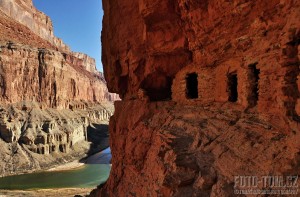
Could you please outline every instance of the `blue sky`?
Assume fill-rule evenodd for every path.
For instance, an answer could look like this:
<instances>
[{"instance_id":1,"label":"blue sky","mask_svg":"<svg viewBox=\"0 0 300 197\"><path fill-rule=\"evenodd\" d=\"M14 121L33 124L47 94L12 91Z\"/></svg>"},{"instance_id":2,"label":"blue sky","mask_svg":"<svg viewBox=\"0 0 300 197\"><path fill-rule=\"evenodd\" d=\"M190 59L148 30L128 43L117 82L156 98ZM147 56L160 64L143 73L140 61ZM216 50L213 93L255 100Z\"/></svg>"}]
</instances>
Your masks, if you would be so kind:
<instances>
[{"instance_id":1,"label":"blue sky","mask_svg":"<svg viewBox=\"0 0 300 197\"><path fill-rule=\"evenodd\" d=\"M37 8L39 10L43 12L51 18L53 23L55 35L60 38L68 45L71 47L72 51L81 52L85 53L92 57L96 59L97 65L98 70L102 71L101 54L101 46L100 35L102 27L102 19L103 15L102 6L101 0L33 0L34 4Z\"/></svg>"}]
</instances>

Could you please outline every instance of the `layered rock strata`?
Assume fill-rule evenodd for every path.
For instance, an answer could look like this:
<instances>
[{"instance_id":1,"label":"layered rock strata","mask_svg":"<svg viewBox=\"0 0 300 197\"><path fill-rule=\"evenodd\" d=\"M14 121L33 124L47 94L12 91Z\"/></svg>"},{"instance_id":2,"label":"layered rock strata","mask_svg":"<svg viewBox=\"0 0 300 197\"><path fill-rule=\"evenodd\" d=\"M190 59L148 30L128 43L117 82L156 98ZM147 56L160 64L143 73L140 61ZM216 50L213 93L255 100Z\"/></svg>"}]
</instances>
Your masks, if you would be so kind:
<instances>
[{"instance_id":1,"label":"layered rock strata","mask_svg":"<svg viewBox=\"0 0 300 197\"><path fill-rule=\"evenodd\" d=\"M54 37L51 19L34 7L31 0L22 1L16 0L2 0L0 4L0 133L0 156L2 160L0 164L0 176L44 169L54 165L81 158L92 152L108 147L108 133L97 128L103 124L107 124L109 118L113 113L112 101L118 99L118 95L109 93L102 73L97 71L95 60L85 54L73 52L58 38ZM96 131L100 132L101 144L96 143L92 138Z\"/></svg>"},{"instance_id":2,"label":"layered rock strata","mask_svg":"<svg viewBox=\"0 0 300 197\"><path fill-rule=\"evenodd\" d=\"M2 105L0 109L0 155L2 159L0 163L0 172L1 176L46 169L54 165L58 165L68 161L85 157L91 150L91 146L100 146L94 151L99 151L108 146L108 133L104 130L98 130L97 132L106 137L102 139L102 144L97 144L91 143L91 139L88 139L89 132L91 132L91 126L97 124L101 125L106 124L113 113L113 107L112 103L93 104L89 103L80 104L86 107L81 109L78 103L75 105L79 108L59 110L51 108L43 109L39 103L25 102L22 102L11 105Z\"/></svg>"},{"instance_id":3,"label":"layered rock strata","mask_svg":"<svg viewBox=\"0 0 300 197\"><path fill-rule=\"evenodd\" d=\"M99 72L96 67L96 64L95 59L92 58L87 55L82 53L75 52L71 54L74 55L72 56L79 58L77 59L82 60L82 66L84 66L86 71L93 73L98 74Z\"/></svg>"},{"instance_id":4,"label":"layered rock strata","mask_svg":"<svg viewBox=\"0 0 300 197\"><path fill-rule=\"evenodd\" d=\"M49 107L63 109L70 108L73 101L82 101L99 102L110 100L105 81L98 71L89 72L84 66L91 66L91 63L86 63L86 57L76 57L70 54L63 53L49 49L34 48L26 45L11 43L2 43L0 46L1 51L0 54L0 69L1 92L0 99L2 103L14 103L20 101L34 101L42 103L44 108Z\"/></svg>"},{"instance_id":5,"label":"layered rock strata","mask_svg":"<svg viewBox=\"0 0 300 197\"><path fill-rule=\"evenodd\" d=\"M58 49L64 51L69 52L70 48L60 39L54 35L53 26L50 17L39 11L33 6L32 0L0 0L0 10L4 13L9 17L15 20L21 24L29 28L32 32L50 43Z\"/></svg>"},{"instance_id":6,"label":"layered rock strata","mask_svg":"<svg viewBox=\"0 0 300 197\"><path fill-rule=\"evenodd\" d=\"M104 70L109 90L120 94L123 100L116 103L116 111L110 122L112 161L112 170L108 182L97 190L92 192L91 196L206 196L217 197L234 196L235 176L255 176L259 178L270 175L277 176L296 176L300 174L299 81L300 1L272 1L216 0L206 1L186 0L150 0L116 1L103 0L104 15L102 41ZM270 186L260 184L256 189L264 189Z\"/></svg>"}]
</instances>

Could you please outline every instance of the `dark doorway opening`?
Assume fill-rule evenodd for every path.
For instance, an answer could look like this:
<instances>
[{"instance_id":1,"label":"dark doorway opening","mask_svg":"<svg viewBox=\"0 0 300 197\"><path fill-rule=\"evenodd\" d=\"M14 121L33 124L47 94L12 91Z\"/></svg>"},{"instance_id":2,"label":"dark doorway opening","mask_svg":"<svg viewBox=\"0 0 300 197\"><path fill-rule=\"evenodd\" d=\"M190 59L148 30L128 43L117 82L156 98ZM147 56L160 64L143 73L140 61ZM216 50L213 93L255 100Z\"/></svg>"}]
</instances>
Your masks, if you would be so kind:
<instances>
[{"instance_id":1,"label":"dark doorway opening","mask_svg":"<svg viewBox=\"0 0 300 197\"><path fill-rule=\"evenodd\" d=\"M198 98L198 75L195 73L190 73L192 74L188 74L186 78L186 97L189 99L194 99Z\"/></svg>"},{"instance_id":2,"label":"dark doorway opening","mask_svg":"<svg viewBox=\"0 0 300 197\"><path fill-rule=\"evenodd\" d=\"M238 85L238 80L237 75L236 73L232 73L228 75L228 101L232 102L236 102L238 99L238 93L237 89Z\"/></svg>"},{"instance_id":3,"label":"dark doorway opening","mask_svg":"<svg viewBox=\"0 0 300 197\"><path fill-rule=\"evenodd\" d=\"M259 86L258 88L259 81L259 77L260 71L261 70L257 69L257 64L252 64L248 66L250 67L249 68L251 73L250 74L250 91L250 96L248 102L249 102L249 106L252 107L256 106L259 98Z\"/></svg>"},{"instance_id":4,"label":"dark doorway opening","mask_svg":"<svg viewBox=\"0 0 300 197\"><path fill-rule=\"evenodd\" d=\"M167 101L171 100L172 95L171 86L172 88L173 77L169 76L168 77L165 73L159 72L156 72L152 73L145 78L141 85L141 88L146 91L146 95L148 96L150 101L155 101L153 102L160 101Z\"/></svg>"}]
</instances>

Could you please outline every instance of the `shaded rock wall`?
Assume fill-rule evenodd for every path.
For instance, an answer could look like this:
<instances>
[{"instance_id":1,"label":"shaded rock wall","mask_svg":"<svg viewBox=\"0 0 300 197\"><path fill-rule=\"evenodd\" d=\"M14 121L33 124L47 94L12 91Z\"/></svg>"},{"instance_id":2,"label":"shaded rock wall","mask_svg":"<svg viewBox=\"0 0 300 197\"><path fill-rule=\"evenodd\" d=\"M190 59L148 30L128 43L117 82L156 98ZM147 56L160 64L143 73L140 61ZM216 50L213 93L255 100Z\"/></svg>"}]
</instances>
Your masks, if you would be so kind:
<instances>
[{"instance_id":1,"label":"shaded rock wall","mask_svg":"<svg viewBox=\"0 0 300 197\"><path fill-rule=\"evenodd\" d=\"M206 1L186 0L136 0L132 1L112 0L103 0L104 15L102 39L104 71L109 90L120 94L123 100L116 103L116 111L110 122L112 161L112 170L108 182L97 190L92 191L92 196L234 196L234 176L245 175L261 177L267 175L299 175L300 134L299 121L299 74L300 2L291 0L287 1L275 0L271 1L217 0Z\"/></svg>"},{"instance_id":2,"label":"shaded rock wall","mask_svg":"<svg viewBox=\"0 0 300 197\"><path fill-rule=\"evenodd\" d=\"M237 102L245 106L249 105L248 98L251 94L251 65L255 65L260 72L258 84L259 88L258 111L263 112L272 105L270 113L295 114L295 107L298 97L297 78L299 71L297 66L299 62L298 52L299 34L299 3L295 1L252 2L248 1L205 1L201 3L196 1L166 1L156 2L144 0L129 3L125 2L112 3L104 1L104 10L108 10L104 16L103 45L103 58L105 74L109 89L120 94L124 98L137 98L139 89L143 89L151 100L163 100L167 99L186 100L185 89L179 87L180 81L188 71L188 66L199 70L199 81L204 80L205 84L199 83L199 90L206 89L206 85L215 89L207 93L203 92L200 101L207 100L203 95L212 100L224 102L228 100L227 85L227 75L231 73L238 73L238 90L239 96ZM295 89L286 93L285 89ZM176 78L180 71L183 75ZM114 10L120 10L117 14ZM120 25L120 17L123 21Z\"/></svg>"},{"instance_id":3,"label":"shaded rock wall","mask_svg":"<svg viewBox=\"0 0 300 197\"><path fill-rule=\"evenodd\" d=\"M290 122L280 127L274 123L259 118L258 113L245 113L242 106L229 103L215 103L208 106L198 105L183 105L170 102L156 102L148 103L144 101L124 101L116 103L116 111L110 122L110 145L112 152L112 170L108 182L100 189L94 191L91 196L199 196L234 196L234 176L255 176L260 177L268 175L299 175L299 157L300 137L299 126L294 122ZM262 189L262 184L258 188Z\"/></svg>"}]
</instances>

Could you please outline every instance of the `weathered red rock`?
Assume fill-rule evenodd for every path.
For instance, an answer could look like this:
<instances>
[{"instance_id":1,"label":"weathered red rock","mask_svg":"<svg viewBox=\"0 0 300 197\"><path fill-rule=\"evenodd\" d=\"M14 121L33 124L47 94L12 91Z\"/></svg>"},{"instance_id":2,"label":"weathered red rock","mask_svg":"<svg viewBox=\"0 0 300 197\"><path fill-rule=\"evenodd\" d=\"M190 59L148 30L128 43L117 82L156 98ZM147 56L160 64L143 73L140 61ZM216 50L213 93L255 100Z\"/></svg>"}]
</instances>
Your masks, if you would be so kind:
<instances>
[{"instance_id":1,"label":"weathered red rock","mask_svg":"<svg viewBox=\"0 0 300 197\"><path fill-rule=\"evenodd\" d=\"M57 38L54 34L52 22L50 17L39 11L33 6L32 0L2 0L0 3L0 11L21 24L29 28L30 31L47 41L60 50L68 52L71 50L61 39Z\"/></svg>"},{"instance_id":2,"label":"weathered red rock","mask_svg":"<svg viewBox=\"0 0 300 197\"><path fill-rule=\"evenodd\" d=\"M1 69L0 74L2 88L1 89L0 101L3 103L15 103L21 101L32 101L41 102L44 107L64 108L68 108L71 101L89 101L94 102L113 101L119 97L108 92L103 75L96 68L95 60L85 54L72 52L68 48L64 43L54 36L51 19L43 13L39 11L32 5L32 1L17 1L5 1L0 2L0 25L2 25L0 43L1 47L0 56L0 65Z\"/></svg>"},{"instance_id":3,"label":"weathered red rock","mask_svg":"<svg viewBox=\"0 0 300 197\"><path fill-rule=\"evenodd\" d=\"M100 73L95 71L90 72L83 66L87 64L84 59L80 59L70 54L64 54L53 50L32 48L27 46L10 43L3 43L1 50L1 58L0 62L1 68L0 76L2 85L0 99L2 103L15 103L21 101L34 101L42 103L44 107L64 108L69 108L69 103L73 101L81 101L100 102L109 100L109 94L107 90L106 84Z\"/></svg>"},{"instance_id":4,"label":"weathered red rock","mask_svg":"<svg viewBox=\"0 0 300 197\"><path fill-rule=\"evenodd\" d=\"M270 1L218 0L205 1L187 0L134 0L130 1L114 0L103 0L104 15L102 41L104 70L109 90L120 94L123 100L116 103L116 111L110 122L111 146L113 158L111 175L107 183L99 189L94 191L90 196L234 196L234 176L243 175L255 176L274 175L300 175L300 138L299 117L299 78L300 2L290 0L286 1L274 0Z\"/></svg>"}]
</instances>

